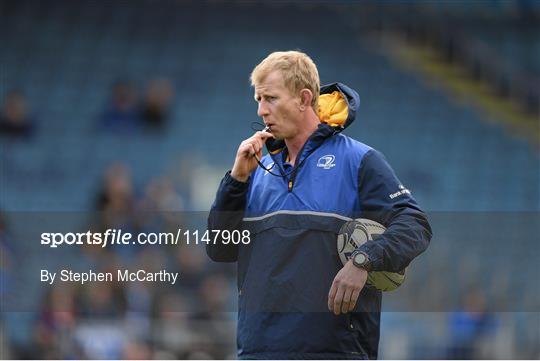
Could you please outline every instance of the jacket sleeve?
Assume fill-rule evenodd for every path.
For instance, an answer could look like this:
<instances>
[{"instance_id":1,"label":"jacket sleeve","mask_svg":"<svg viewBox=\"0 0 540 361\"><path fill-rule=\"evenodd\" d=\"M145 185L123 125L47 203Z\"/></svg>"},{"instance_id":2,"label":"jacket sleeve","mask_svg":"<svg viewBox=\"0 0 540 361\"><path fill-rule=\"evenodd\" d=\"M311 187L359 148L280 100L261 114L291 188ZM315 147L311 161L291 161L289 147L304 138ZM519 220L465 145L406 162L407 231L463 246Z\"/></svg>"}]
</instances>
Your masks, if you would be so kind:
<instances>
[{"instance_id":1,"label":"jacket sleeve","mask_svg":"<svg viewBox=\"0 0 540 361\"><path fill-rule=\"evenodd\" d=\"M220 231L227 230L234 230L239 228L245 211L249 182L245 183L235 180L228 171L220 184L208 218L208 231L218 230ZM233 262L237 261L238 253L238 246L231 243L223 244L221 239L218 238L215 245L211 242L206 245L206 252L211 259L218 262Z\"/></svg>"},{"instance_id":2,"label":"jacket sleeve","mask_svg":"<svg viewBox=\"0 0 540 361\"><path fill-rule=\"evenodd\" d=\"M399 181L394 172L381 153L371 149L362 159L358 176L359 194L362 217L376 221L384 225L387 229L380 237L360 246L359 250L367 254L371 262L372 270L379 271L399 272L406 268L413 259L426 250L429 244L432 234L431 228L425 214L419 207L409 191Z\"/></svg>"}]
</instances>

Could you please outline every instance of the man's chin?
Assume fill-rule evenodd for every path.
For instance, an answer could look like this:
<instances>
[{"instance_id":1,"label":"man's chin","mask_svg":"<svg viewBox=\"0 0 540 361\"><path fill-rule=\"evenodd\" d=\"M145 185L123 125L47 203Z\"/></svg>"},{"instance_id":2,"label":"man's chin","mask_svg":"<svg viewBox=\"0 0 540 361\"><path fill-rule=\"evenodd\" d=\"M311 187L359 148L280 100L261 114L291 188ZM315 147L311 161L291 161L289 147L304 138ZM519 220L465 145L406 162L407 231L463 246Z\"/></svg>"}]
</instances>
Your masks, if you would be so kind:
<instances>
[{"instance_id":1,"label":"man's chin","mask_svg":"<svg viewBox=\"0 0 540 361\"><path fill-rule=\"evenodd\" d=\"M282 140L284 139L283 134L282 134L278 131L276 131L272 130L271 133L273 137L273 139L278 140Z\"/></svg>"}]
</instances>

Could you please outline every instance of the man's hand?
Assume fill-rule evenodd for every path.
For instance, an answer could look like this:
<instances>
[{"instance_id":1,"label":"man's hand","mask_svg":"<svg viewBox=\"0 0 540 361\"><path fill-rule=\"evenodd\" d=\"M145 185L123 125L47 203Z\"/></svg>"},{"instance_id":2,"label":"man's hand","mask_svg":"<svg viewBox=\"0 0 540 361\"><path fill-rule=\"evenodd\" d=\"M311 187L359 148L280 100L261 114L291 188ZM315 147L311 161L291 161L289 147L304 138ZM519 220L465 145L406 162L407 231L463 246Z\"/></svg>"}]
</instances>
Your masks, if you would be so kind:
<instances>
[{"instance_id":1,"label":"man's hand","mask_svg":"<svg viewBox=\"0 0 540 361\"><path fill-rule=\"evenodd\" d=\"M366 282L368 275L367 271L354 265L350 259L341 270L337 274L330 289L328 301L328 309L336 315L342 313L346 313L353 310L355 306L360 293Z\"/></svg>"},{"instance_id":2,"label":"man's hand","mask_svg":"<svg viewBox=\"0 0 540 361\"><path fill-rule=\"evenodd\" d=\"M240 145L237 152L235 162L230 175L235 179L242 182L246 182L252 171L256 169L257 165L257 161L255 155L260 159L262 158L262 150L266 140L274 136L268 132L258 131L251 137L243 141Z\"/></svg>"}]
</instances>

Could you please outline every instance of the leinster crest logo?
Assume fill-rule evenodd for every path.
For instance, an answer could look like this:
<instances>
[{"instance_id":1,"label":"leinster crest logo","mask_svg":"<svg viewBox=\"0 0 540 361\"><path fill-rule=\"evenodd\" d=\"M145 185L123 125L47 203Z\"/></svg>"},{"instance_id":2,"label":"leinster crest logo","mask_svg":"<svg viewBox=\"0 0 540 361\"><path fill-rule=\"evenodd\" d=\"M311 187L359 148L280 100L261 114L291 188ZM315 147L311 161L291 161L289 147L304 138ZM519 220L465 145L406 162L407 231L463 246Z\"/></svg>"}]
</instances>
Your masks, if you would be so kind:
<instances>
[{"instance_id":1,"label":"leinster crest logo","mask_svg":"<svg viewBox=\"0 0 540 361\"><path fill-rule=\"evenodd\" d=\"M334 164L335 158L335 156L331 154L327 155L325 155L319 158L317 163L317 167L325 169L327 169L327 170L332 168L336 165Z\"/></svg>"}]
</instances>

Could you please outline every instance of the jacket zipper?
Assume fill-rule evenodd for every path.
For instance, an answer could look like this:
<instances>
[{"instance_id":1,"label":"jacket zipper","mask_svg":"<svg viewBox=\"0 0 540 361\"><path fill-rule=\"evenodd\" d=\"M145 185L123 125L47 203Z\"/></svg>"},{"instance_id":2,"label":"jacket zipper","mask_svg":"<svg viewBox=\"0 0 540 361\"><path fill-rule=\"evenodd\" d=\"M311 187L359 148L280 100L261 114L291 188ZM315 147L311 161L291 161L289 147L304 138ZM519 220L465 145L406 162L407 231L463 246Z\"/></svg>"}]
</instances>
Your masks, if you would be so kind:
<instances>
[{"instance_id":1,"label":"jacket zipper","mask_svg":"<svg viewBox=\"0 0 540 361\"><path fill-rule=\"evenodd\" d=\"M292 191L294 184L297 172L297 171L299 167L298 167L294 169L291 175L291 177L288 183L288 192L292 192Z\"/></svg>"},{"instance_id":2,"label":"jacket zipper","mask_svg":"<svg viewBox=\"0 0 540 361\"><path fill-rule=\"evenodd\" d=\"M322 143L317 146L313 148L310 152L305 155L303 159L299 162L299 158L296 159L294 167L290 178L288 182L288 192L292 192L292 191L294 184L298 171L302 166L303 164L312 153L318 148L322 145ZM305 145L305 143L299 154L300 155L301 155L304 149Z\"/></svg>"},{"instance_id":3,"label":"jacket zipper","mask_svg":"<svg viewBox=\"0 0 540 361\"><path fill-rule=\"evenodd\" d=\"M316 146L307 154L305 156L301 161L299 161L300 157L302 154L307 143L311 138L311 135L306 142L302 147L299 152L296 160L295 161L294 167L292 172L291 177L288 182L288 193L292 192L295 180L298 170L309 156L327 140L327 138L322 141L321 143Z\"/></svg>"},{"instance_id":4,"label":"jacket zipper","mask_svg":"<svg viewBox=\"0 0 540 361\"><path fill-rule=\"evenodd\" d=\"M347 328L350 330L354 330L354 326L352 321L352 317L350 313L348 313L346 314L346 318Z\"/></svg>"}]
</instances>

